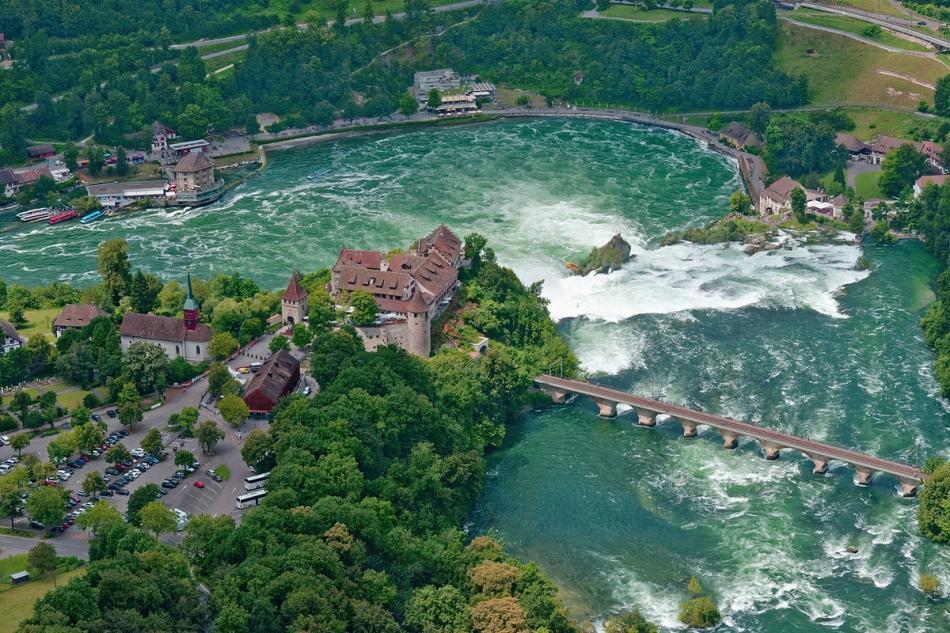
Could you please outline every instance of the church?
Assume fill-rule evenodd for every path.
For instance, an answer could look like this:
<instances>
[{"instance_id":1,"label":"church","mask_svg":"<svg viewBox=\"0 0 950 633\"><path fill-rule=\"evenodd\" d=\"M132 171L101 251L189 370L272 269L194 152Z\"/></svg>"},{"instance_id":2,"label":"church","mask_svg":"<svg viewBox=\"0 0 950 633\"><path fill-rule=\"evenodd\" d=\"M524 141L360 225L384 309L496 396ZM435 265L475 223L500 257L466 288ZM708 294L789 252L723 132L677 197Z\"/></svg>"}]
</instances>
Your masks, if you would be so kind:
<instances>
[{"instance_id":1,"label":"church","mask_svg":"<svg viewBox=\"0 0 950 633\"><path fill-rule=\"evenodd\" d=\"M135 342L146 342L159 345L170 359L180 357L189 362L200 362L209 359L208 346L212 337L212 330L208 325L199 322L200 313L198 303L193 297L190 273L187 279L187 294L183 306L183 318L171 317L130 312L125 314L120 330L121 347L124 353Z\"/></svg>"}]
</instances>

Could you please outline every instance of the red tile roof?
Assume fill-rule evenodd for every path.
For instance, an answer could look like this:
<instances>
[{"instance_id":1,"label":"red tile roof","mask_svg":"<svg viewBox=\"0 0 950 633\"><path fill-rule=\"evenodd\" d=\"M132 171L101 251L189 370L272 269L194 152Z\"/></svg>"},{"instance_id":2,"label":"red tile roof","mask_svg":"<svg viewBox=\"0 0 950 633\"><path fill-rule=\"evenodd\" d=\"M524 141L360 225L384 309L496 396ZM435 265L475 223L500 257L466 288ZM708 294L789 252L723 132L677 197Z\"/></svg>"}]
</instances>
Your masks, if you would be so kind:
<instances>
[{"instance_id":1,"label":"red tile roof","mask_svg":"<svg viewBox=\"0 0 950 633\"><path fill-rule=\"evenodd\" d=\"M382 256L378 251L374 251L343 248L340 252L337 262L334 266L334 271L340 266L358 266L364 268L376 270L381 270Z\"/></svg>"},{"instance_id":2,"label":"red tile roof","mask_svg":"<svg viewBox=\"0 0 950 633\"><path fill-rule=\"evenodd\" d=\"M67 304L56 318L54 322L54 327L85 327L94 319L100 317L108 317L108 314L97 306L92 304Z\"/></svg>"},{"instance_id":3,"label":"red tile roof","mask_svg":"<svg viewBox=\"0 0 950 633\"><path fill-rule=\"evenodd\" d=\"M283 299L287 301L299 302L305 300L308 295L307 291L300 285L297 273L293 272L289 284L283 295Z\"/></svg>"},{"instance_id":4,"label":"red tile roof","mask_svg":"<svg viewBox=\"0 0 950 633\"><path fill-rule=\"evenodd\" d=\"M243 397L252 413L265 413L270 411L282 397L293 391L300 377L299 368L299 362L288 350L278 350L267 359L248 384Z\"/></svg>"},{"instance_id":5,"label":"red tile roof","mask_svg":"<svg viewBox=\"0 0 950 633\"><path fill-rule=\"evenodd\" d=\"M179 160L173 168L174 172L195 172L210 168L214 165L211 159L203 152L189 152Z\"/></svg>"},{"instance_id":6,"label":"red tile roof","mask_svg":"<svg viewBox=\"0 0 950 633\"><path fill-rule=\"evenodd\" d=\"M426 256L433 247L437 250L450 262L455 262L462 249L462 240L444 225L439 225L435 230L421 241L419 251Z\"/></svg>"},{"instance_id":7,"label":"red tile roof","mask_svg":"<svg viewBox=\"0 0 950 633\"><path fill-rule=\"evenodd\" d=\"M161 341L176 342L181 342L186 340L198 342L207 342L211 340L212 334L211 328L205 324L198 323L195 331L188 331L183 320L178 318L130 312L124 315L123 321L120 329L120 335L130 337Z\"/></svg>"}]
</instances>

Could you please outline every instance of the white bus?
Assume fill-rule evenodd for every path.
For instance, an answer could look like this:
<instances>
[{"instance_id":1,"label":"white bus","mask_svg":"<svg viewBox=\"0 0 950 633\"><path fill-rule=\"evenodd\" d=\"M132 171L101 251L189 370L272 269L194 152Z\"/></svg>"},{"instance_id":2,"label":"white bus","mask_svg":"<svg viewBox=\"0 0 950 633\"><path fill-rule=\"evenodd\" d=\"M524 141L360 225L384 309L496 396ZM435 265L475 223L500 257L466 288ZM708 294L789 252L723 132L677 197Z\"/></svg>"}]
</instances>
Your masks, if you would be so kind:
<instances>
[{"instance_id":1,"label":"white bus","mask_svg":"<svg viewBox=\"0 0 950 633\"><path fill-rule=\"evenodd\" d=\"M256 491L241 495L236 498L236 508L243 509L253 506L259 505L261 499L267 495L267 489L256 490Z\"/></svg>"},{"instance_id":2,"label":"white bus","mask_svg":"<svg viewBox=\"0 0 950 633\"><path fill-rule=\"evenodd\" d=\"M269 472L246 476L244 480L244 486L246 490L251 491L266 487L267 480L270 476L270 472Z\"/></svg>"}]
</instances>

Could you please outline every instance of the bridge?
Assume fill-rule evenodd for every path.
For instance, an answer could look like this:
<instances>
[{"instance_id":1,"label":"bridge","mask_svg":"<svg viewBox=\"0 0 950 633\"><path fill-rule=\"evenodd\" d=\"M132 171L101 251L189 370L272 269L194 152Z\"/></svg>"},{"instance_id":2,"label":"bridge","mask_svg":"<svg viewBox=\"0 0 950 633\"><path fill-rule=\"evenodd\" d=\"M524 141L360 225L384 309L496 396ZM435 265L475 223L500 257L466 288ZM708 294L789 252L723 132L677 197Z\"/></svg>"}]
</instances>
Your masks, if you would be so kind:
<instances>
[{"instance_id":1,"label":"bridge","mask_svg":"<svg viewBox=\"0 0 950 633\"><path fill-rule=\"evenodd\" d=\"M767 460L777 459L784 448L799 451L812 461L815 474L826 474L830 460L845 462L855 468L857 485L868 486L876 472L894 476L900 484L900 494L906 497L915 496L917 487L926 479L926 474L913 466L879 458L829 444L808 439L688 408L638 396L585 382L543 374L533 380L556 403L563 404L571 393L589 396L598 406L600 415L604 417L616 417L618 404L625 404L635 409L640 426L655 427L659 414L666 414L676 419L682 427L684 437L695 437L698 425L705 425L717 431L723 438L725 449L737 448L739 437L749 437L758 441Z\"/></svg>"}]
</instances>

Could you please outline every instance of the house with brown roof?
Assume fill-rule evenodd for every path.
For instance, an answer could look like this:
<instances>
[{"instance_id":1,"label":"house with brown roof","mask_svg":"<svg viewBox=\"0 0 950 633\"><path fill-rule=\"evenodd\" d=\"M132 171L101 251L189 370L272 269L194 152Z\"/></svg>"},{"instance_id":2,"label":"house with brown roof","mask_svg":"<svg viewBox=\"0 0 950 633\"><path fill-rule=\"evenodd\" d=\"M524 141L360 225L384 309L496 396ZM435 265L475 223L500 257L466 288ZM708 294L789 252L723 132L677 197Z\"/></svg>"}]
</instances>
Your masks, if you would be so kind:
<instances>
[{"instance_id":1,"label":"house with brown roof","mask_svg":"<svg viewBox=\"0 0 950 633\"><path fill-rule=\"evenodd\" d=\"M48 143L44 143L28 147L27 152L29 158L34 160L48 158L55 156L56 152L54 146Z\"/></svg>"},{"instance_id":2,"label":"house with brown roof","mask_svg":"<svg viewBox=\"0 0 950 633\"><path fill-rule=\"evenodd\" d=\"M720 140L725 141L738 149L743 150L747 147L757 147L762 145L761 140L756 133L746 127L741 123L733 121L723 127L720 131Z\"/></svg>"},{"instance_id":3,"label":"house with brown roof","mask_svg":"<svg viewBox=\"0 0 950 633\"><path fill-rule=\"evenodd\" d=\"M0 345L0 355L5 355L21 347L27 343L26 339L18 333L12 324L6 321L0 320L0 341L3 345Z\"/></svg>"},{"instance_id":4,"label":"house with brown roof","mask_svg":"<svg viewBox=\"0 0 950 633\"><path fill-rule=\"evenodd\" d=\"M950 182L950 175L945 175L927 175L919 177L915 182L914 187L914 193L915 197L919 197L928 186L932 185L943 186Z\"/></svg>"},{"instance_id":5,"label":"house with brown roof","mask_svg":"<svg viewBox=\"0 0 950 633\"><path fill-rule=\"evenodd\" d=\"M870 147L865 143L856 137L852 135L844 133L837 133L835 140L836 144L842 147L848 152L851 161L865 160L870 156L871 152Z\"/></svg>"},{"instance_id":6,"label":"house with brown roof","mask_svg":"<svg viewBox=\"0 0 950 633\"><path fill-rule=\"evenodd\" d=\"M53 326L54 335L58 338L67 330L72 329L80 329L86 327L96 318L108 318L108 314L97 306L92 304L66 304L54 321Z\"/></svg>"},{"instance_id":7,"label":"house with brown roof","mask_svg":"<svg viewBox=\"0 0 950 633\"><path fill-rule=\"evenodd\" d=\"M828 196L823 191L810 190L788 176L783 176L765 188L760 196L758 210L761 215L786 215L791 213L791 192L797 188L803 190L806 196L806 203L815 202L828 203Z\"/></svg>"},{"instance_id":8,"label":"house with brown roof","mask_svg":"<svg viewBox=\"0 0 950 633\"><path fill-rule=\"evenodd\" d=\"M303 323L307 316L309 311L309 307L308 300L309 296L307 290L300 284L297 272L293 272L289 284L282 297L281 315L283 324L293 325L299 323Z\"/></svg>"},{"instance_id":9,"label":"house with brown roof","mask_svg":"<svg viewBox=\"0 0 950 633\"><path fill-rule=\"evenodd\" d=\"M869 144L870 152L869 162L873 164L880 164L889 153L897 149L903 145L912 145L917 151L921 151L921 144L913 141L882 135L875 137Z\"/></svg>"},{"instance_id":10,"label":"house with brown roof","mask_svg":"<svg viewBox=\"0 0 950 633\"><path fill-rule=\"evenodd\" d=\"M199 362L209 359L208 347L213 334L210 326L199 322L199 312L198 305L193 296L189 274L187 284L187 293L183 308L183 319L179 318L130 312L125 314L120 329L120 343L123 351L127 351L132 344L138 342L146 342L159 345L170 359L180 357L190 362Z\"/></svg>"},{"instance_id":11,"label":"house with brown roof","mask_svg":"<svg viewBox=\"0 0 950 633\"><path fill-rule=\"evenodd\" d=\"M938 170L943 174L947 173L942 156L943 148L933 141L928 140L920 143L920 152L923 153L930 165Z\"/></svg>"},{"instance_id":12,"label":"house with brown roof","mask_svg":"<svg viewBox=\"0 0 950 633\"><path fill-rule=\"evenodd\" d=\"M252 415L267 415L276 405L280 399L293 392L300 380L299 362L288 350L279 350L268 358L248 383L243 395L243 399L247 405Z\"/></svg>"},{"instance_id":13,"label":"house with brown roof","mask_svg":"<svg viewBox=\"0 0 950 633\"><path fill-rule=\"evenodd\" d=\"M172 167L175 177L175 185L176 189L173 203L181 206L188 205L195 206L209 203L219 198L223 193L223 183L215 179L214 162L205 152L193 151L186 154Z\"/></svg>"}]
</instances>

